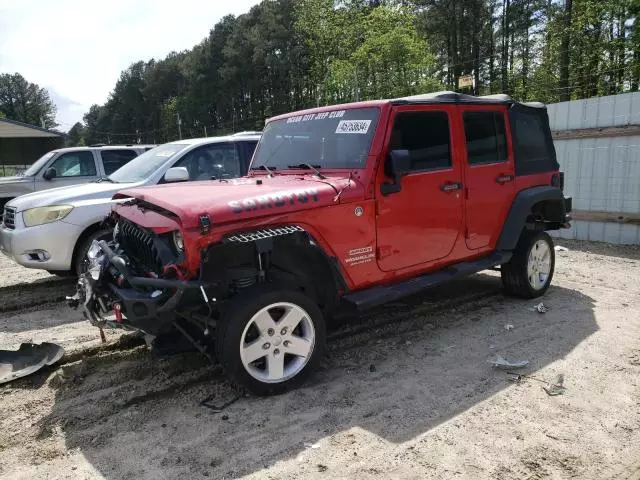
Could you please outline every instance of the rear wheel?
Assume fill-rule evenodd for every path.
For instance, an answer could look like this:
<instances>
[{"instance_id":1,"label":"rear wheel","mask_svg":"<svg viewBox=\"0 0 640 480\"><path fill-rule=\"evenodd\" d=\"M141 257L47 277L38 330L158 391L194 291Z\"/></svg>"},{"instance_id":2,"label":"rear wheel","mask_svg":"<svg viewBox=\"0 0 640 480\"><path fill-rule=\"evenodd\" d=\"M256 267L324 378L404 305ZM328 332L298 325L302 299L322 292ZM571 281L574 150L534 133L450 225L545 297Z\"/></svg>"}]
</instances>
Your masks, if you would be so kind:
<instances>
[{"instance_id":1,"label":"rear wheel","mask_svg":"<svg viewBox=\"0 0 640 480\"><path fill-rule=\"evenodd\" d=\"M509 294L526 298L535 298L544 294L550 285L555 270L555 253L552 238L545 232L538 232L525 230L521 235L512 259L501 267L502 280L505 291Z\"/></svg>"},{"instance_id":2,"label":"rear wheel","mask_svg":"<svg viewBox=\"0 0 640 480\"><path fill-rule=\"evenodd\" d=\"M256 395L267 395L281 393L301 384L313 370L320 360L323 353L326 338L325 323L321 310L309 297L297 291L260 286L241 294L234 299L218 324L216 353L221 364L230 377Z\"/></svg>"}]
</instances>

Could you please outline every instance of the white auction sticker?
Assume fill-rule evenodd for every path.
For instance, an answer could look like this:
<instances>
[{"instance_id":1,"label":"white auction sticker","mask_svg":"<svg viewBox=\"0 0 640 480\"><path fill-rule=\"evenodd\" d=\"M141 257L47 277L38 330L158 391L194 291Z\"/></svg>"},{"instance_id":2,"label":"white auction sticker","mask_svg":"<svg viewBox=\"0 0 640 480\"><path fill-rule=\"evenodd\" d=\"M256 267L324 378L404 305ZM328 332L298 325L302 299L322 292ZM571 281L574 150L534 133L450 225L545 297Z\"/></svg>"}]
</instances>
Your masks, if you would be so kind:
<instances>
[{"instance_id":1,"label":"white auction sticker","mask_svg":"<svg viewBox=\"0 0 640 480\"><path fill-rule=\"evenodd\" d=\"M367 134L368 130L372 120L341 120L338 124L335 133L356 134Z\"/></svg>"}]
</instances>

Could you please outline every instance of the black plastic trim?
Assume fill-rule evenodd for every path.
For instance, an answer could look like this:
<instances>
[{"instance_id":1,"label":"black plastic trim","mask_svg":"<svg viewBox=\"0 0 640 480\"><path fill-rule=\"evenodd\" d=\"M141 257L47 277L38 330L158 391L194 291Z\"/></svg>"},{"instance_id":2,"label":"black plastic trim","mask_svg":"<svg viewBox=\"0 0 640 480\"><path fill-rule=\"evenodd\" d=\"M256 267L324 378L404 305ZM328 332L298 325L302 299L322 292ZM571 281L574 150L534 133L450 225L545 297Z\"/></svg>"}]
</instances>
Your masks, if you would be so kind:
<instances>
[{"instance_id":1,"label":"black plastic trim","mask_svg":"<svg viewBox=\"0 0 640 480\"><path fill-rule=\"evenodd\" d=\"M543 201L557 201L565 209L565 201L562 192L559 188L550 186L536 186L520 191L516 196L512 204L496 246L497 250L511 251L515 248L528 218L535 204ZM562 212L558 222L564 222L565 212Z\"/></svg>"},{"instance_id":2,"label":"black plastic trim","mask_svg":"<svg viewBox=\"0 0 640 480\"><path fill-rule=\"evenodd\" d=\"M477 260L461 262L436 272L430 273L394 284L373 287L343 296L343 301L346 305L359 310L365 310L421 291L462 277L506 263L511 259L512 252L495 252L490 255Z\"/></svg>"}]
</instances>

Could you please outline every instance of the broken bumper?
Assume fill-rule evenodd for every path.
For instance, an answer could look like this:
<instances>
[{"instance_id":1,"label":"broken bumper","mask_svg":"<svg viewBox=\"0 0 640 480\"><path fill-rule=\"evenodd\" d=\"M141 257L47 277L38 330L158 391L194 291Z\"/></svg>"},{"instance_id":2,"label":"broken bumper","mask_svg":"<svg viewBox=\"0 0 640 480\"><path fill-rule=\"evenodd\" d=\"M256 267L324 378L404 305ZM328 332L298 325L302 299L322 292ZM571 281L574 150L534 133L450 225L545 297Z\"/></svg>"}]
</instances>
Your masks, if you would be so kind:
<instances>
[{"instance_id":1,"label":"broken bumper","mask_svg":"<svg viewBox=\"0 0 640 480\"><path fill-rule=\"evenodd\" d=\"M125 258L117 254L104 240L93 244L88 255L89 266L87 272L78 279L76 294L72 297L67 297L67 303L73 308L82 307L85 317L95 326L125 327L140 330L153 336L175 321L175 311L186 291L200 288L206 286L204 282L175 280L137 276L132 273Z\"/></svg>"}]
</instances>

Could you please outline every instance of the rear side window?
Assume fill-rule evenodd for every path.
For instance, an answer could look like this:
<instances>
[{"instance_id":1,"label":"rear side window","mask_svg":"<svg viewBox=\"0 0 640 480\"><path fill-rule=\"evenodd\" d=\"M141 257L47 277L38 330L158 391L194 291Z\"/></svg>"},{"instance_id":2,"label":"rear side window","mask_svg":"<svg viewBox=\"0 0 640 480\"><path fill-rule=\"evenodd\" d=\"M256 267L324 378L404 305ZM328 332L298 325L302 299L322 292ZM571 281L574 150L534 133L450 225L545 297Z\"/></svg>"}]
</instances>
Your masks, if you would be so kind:
<instances>
[{"instance_id":1,"label":"rear side window","mask_svg":"<svg viewBox=\"0 0 640 480\"><path fill-rule=\"evenodd\" d=\"M507 157L505 134L505 125L503 113L499 112L490 111L484 112L470 111L463 114L468 160L470 165L484 164L504 162Z\"/></svg>"},{"instance_id":2,"label":"rear side window","mask_svg":"<svg viewBox=\"0 0 640 480\"><path fill-rule=\"evenodd\" d=\"M136 152L132 150L104 150L100 152L102 158L104 170L106 175L109 175L123 166L137 156Z\"/></svg>"},{"instance_id":3,"label":"rear side window","mask_svg":"<svg viewBox=\"0 0 640 480\"><path fill-rule=\"evenodd\" d=\"M421 112L401 112L396 115L390 143L390 150L409 150L412 171L423 171L443 169L451 167L449 122L447 113L443 111L425 111Z\"/></svg>"},{"instance_id":4,"label":"rear side window","mask_svg":"<svg viewBox=\"0 0 640 480\"><path fill-rule=\"evenodd\" d=\"M515 169L517 175L529 174L552 171L559 169L549 126L546 110L539 108L532 108L519 106L511 109L510 118L515 155Z\"/></svg>"}]
</instances>

